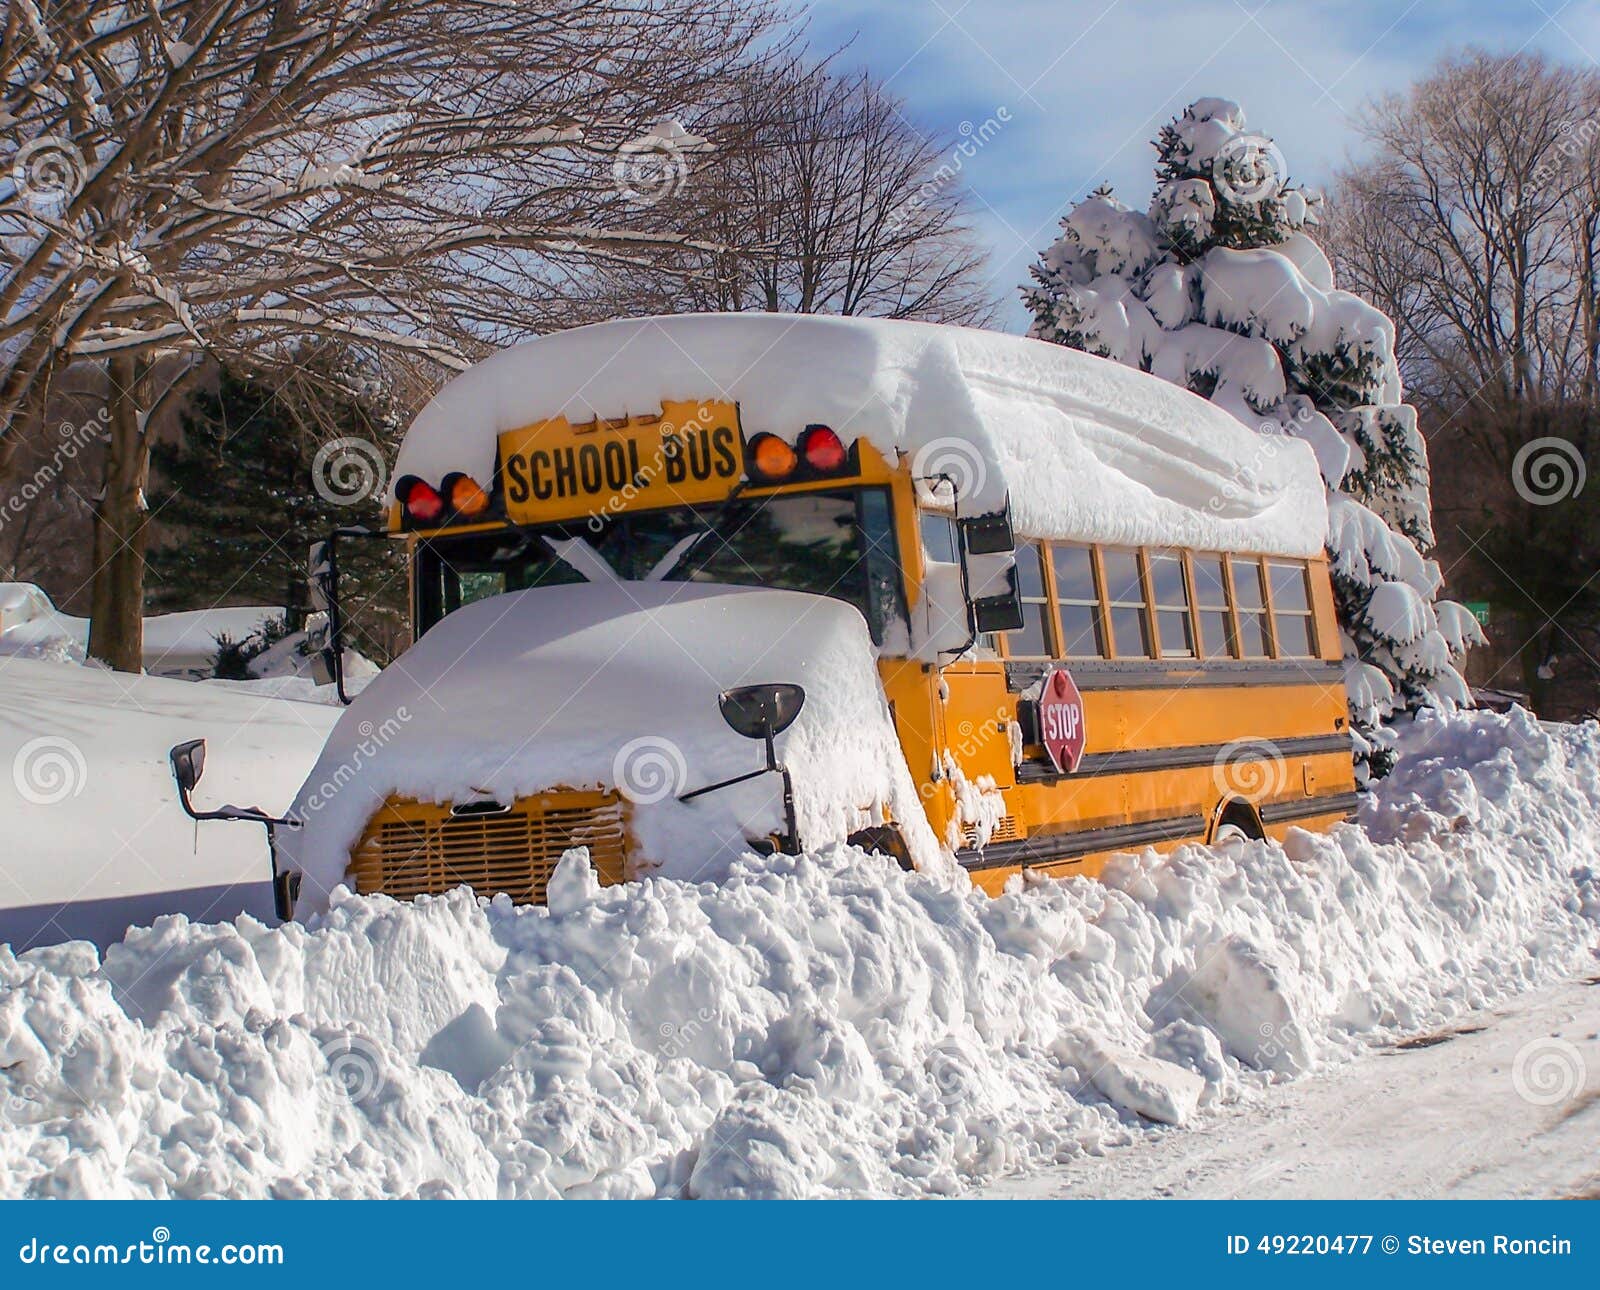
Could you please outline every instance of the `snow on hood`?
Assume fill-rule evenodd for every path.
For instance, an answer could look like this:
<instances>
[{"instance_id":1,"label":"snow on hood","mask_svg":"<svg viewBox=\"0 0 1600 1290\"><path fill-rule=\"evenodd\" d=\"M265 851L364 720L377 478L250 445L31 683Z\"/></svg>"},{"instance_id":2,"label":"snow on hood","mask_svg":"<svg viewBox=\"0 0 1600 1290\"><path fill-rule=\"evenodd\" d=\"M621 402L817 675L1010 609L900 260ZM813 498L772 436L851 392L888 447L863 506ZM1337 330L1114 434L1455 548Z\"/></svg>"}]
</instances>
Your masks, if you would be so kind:
<instances>
[{"instance_id":1,"label":"snow on hood","mask_svg":"<svg viewBox=\"0 0 1600 1290\"><path fill-rule=\"evenodd\" d=\"M890 458L903 451L919 474L949 473L963 484L963 511L996 510L1009 491L1019 529L1037 537L1125 544L1171 544L1309 557L1321 553L1326 534L1324 491L1311 451L1288 437L1262 435L1197 395L1120 364L1046 342L979 330L913 322L750 313L671 316L605 323L553 334L504 350L449 382L417 417L401 449L395 475L438 480L452 470L490 478L498 434L559 414L575 420L659 412L662 399L731 398L739 403L746 436L768 431L791 438L809 423L828 423L846 437L865 437Z\"/></svg>"},{"instance_id":2,"label":"snow on hood","mask_svg":"<svg viewBox=\"0 0 1600 1290\"><path fill-rule=\"evenodd\" d=\"M1146 1120L1176 1121L1263 1098L1279 1080L1571 973L1591 974L1600 906L1600 727L1547 726L1517 714L1459 713L1418 721L1360 827L1232 848L1121 858L1101 882L1044 880L996 898L947 888L850 849L740 863L723 885L656 880L601 890L571 859L556 874L549 908L518 908L459 892L431 901L343 898L317 925L271 929L249 919L209 926L168 918L97 957L82 944L0 959L0 1196L762 1196L940 1194L1142 1138Z\"/></svg>"},{"instance_id":3,"label":"snow on hood","mask_svg":"<svg viewBox=\"0 0 1600 1290\"><path fill-rule=\"evenodd\" d=\"M301 902L313 910L344 877L349 851L382 799L393 793L431 801L501 800L552 788L617 788L633 803L633 834L645 858L676 877L715 878L737 857L743 840L782 827L780 782L775 774L680 805L679 794L762 766L762 746L734 734L721 719L718 693L741 684L795 682L806 688L806 703L796 723L777 740L780 758L792 769L801 839L841 839L885 806L906 825L915 856L934 865L940 855L905 766L879 683L866 623L843 602L793 592L674 582L622 583L537 588L477 602L446 617L369 685L343 715L290 812L307 823L280 836L280 852L306 875Z\"/></svg>"}]
</instances>

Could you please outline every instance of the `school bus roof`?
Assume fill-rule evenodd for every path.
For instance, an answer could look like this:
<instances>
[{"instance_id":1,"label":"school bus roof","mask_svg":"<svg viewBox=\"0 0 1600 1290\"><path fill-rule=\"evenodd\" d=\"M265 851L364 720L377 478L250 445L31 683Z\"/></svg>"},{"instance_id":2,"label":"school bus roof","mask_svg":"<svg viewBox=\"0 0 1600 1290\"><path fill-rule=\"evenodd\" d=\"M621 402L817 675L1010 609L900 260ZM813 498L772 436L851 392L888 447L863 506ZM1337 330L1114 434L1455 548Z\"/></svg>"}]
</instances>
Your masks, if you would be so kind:
<instances>
[{"instance_id":1,"label":"school bus roof","mask_svg":"<svg viewBox=\"0 0 1600 1290\"><path fill-rule=\"evenodd\" d=\"M919 475L948 474L962 482L961 512L994 511L1009 494L1018 531L1038 538L1246 550L1307 557L1322 551L1326 526L1325 491L1312 449L1296 439L1261 434L1209 402L1153 376L1061 346L999 333L924 323L763 313L685 315L610 322L553 334L504 350L450 381L421 412L405 438L395 472L435 482L455 470L489 482L498 434L561 415L574 422L658 413L663 400L733 400L747 438L766 430L792 440L807 424L828 424L847 441L865 437L892 461L900 454Z\"/></svg>"}]
</instances>

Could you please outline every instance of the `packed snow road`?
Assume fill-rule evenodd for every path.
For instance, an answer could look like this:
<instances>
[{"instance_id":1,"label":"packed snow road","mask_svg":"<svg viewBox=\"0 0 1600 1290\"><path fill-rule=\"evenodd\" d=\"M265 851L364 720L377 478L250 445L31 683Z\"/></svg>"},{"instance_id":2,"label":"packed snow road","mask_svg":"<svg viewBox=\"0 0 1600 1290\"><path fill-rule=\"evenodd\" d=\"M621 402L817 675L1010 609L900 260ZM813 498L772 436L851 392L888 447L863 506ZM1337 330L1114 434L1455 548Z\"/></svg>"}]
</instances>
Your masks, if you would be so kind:
<instances>
[{"instance_id":1,"label":"packed snow road","mask_svg":"<svg viewBox=\"0 0 1600 1290\"><path fill-rule=\"evenodd\" d=\"M1515 997L1499 1007L1468 1013L1446 1026L1381 1047L1317 1077L1271 1088L1255 1103L1228 1111L1188 1131L1166 1132L1133 1146L1025 1178L1003 1180L974 1194L991 1198L1297 1198L1600 1198L1600 975Z\"/></svg>"}]
</instances>

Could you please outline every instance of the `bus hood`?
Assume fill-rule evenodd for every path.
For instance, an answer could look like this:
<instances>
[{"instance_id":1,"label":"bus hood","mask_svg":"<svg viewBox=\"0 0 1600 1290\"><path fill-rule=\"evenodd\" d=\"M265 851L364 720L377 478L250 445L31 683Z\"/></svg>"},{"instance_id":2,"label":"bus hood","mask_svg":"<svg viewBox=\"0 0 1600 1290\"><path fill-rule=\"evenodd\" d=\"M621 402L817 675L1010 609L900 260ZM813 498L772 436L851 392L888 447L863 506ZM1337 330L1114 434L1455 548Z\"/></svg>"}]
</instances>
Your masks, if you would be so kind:
<instances>
[{"instance_id":1,"label":"bus hood","mask_svg":"<svg viewBox=\"0 0 1600 1290\"><path fill-rule=\"evenodd\" d=\"M299 912L318 910L345 876L350 851L378 806L391 794L431 802L501 801L548 789L616 789L630 804L634 858L669 876L715 880L744 851L744 840L782 828L781 785L775 774L680 804L679 794L762 766L763 746L735 734L720 718L718 694L735 685L794 681L807 691L801 716L778 740L779 756L793 774L800 837L808 847L842 838L885 808L901 823L920 866L939 864L939 852L907 770L881 688L865 622L853 606L797 592L675 582L618 582L544 588L493 597L450 614L370 684L345 711L289 813L304 824L279 834L280 862L303 873Z\"/></svg>"}]
</instances>

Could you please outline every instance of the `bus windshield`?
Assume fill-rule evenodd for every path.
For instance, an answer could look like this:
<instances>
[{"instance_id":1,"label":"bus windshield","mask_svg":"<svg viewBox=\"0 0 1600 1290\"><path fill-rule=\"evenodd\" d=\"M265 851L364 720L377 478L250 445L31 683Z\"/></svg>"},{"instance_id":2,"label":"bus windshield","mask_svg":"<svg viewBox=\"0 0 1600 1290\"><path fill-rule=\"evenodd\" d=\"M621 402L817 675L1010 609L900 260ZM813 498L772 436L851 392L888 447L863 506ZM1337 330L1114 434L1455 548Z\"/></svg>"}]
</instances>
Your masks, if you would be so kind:
<instances>
[{"instance_id":1,"label":"bus windshield","mask_svg":"<svg viewBox=\"0 0 1600 1290\"><path fill-rule=\"evenodd\" d=\"M459 606L503 592L591 580L597 560L619 578L710 582L801 591L843 600L856 606L868 622L875 643L882 644L891 624L904 618L904 599L888 490L880 488L795 493L755 499L738 498L716 506L605 516L551 526L434 538L420 544L417 559L419 633Z\"/></svg>"}]
</instances>

